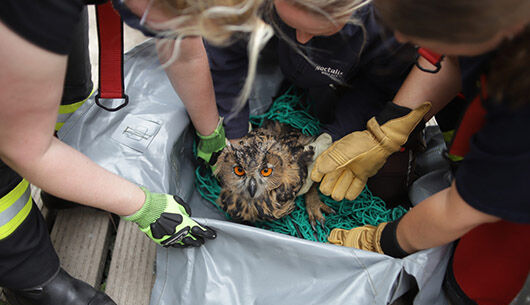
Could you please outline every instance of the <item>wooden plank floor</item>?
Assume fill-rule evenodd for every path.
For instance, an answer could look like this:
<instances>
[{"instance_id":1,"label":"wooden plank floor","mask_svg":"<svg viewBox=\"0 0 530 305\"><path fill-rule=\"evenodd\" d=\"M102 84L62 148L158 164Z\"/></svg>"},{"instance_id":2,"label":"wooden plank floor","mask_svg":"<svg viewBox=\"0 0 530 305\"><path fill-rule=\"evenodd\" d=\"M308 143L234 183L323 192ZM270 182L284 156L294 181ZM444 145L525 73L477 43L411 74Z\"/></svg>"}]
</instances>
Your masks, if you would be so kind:
<instances>
[{"instance_id":1,"label":"wooden plank floor","mask_svg":"<svg viewBox=\"0 0 530 305\"><path fill-rule=\"evenodd\" d=\"M148 305L155 278L154 271L156 245L151 241L132 223L121 221L109 213L86 207L78 207L71 209L58 211L51 232L52 241L61 261L61 266L73 276L83 280L97 288L103 288L108 295L119 305ZM38 203L41 197L34 197Z\"/></svg>"},{"instance_id":2,"label":"wooden plank floor","mask_svg":"<svg viewBox=\"0 0 530 305\"><path fill-rule=\"evenodd\" d=\"M149 305L151 292L155 279L155 267L156 245L139 230L134 223L123 221L109 213L86 207L79 207L56 211L50 211L42 206L39 189L32 187L32 196L50 225L52 242L60 258L62 267L73 276L85 281L98 289L103 289L118 305Z\"/></svg>"},{"instance_id":3,"label":"wooden plank floor","mask_svg":"<svg viewBox=\"0 0 530 305\"><path fill-rule=\"evenodd\" d=\"M74 277L83 280L93 286L97 286L101 283L107 255L110 235L110 223L108 214L85 207L78 207L59 211L51 232L51 240L59 256L61 262L61 266Z\"/></svg>"},{"instance_id":4,"label":"wooden plank floor","mask_svg":"<svg viewBox=\"0 0 530 305\"><path fill-rule=\"evenodd\" d=\"M112 253L107 281L106 282L106 292L110 296L120 305L149 304L151 292L155 279L155 268L154 264L156 257L156 247L154 243L138 229L136 225L130 222L122 221L119 225Z\"/></svg>"}]
</instances>

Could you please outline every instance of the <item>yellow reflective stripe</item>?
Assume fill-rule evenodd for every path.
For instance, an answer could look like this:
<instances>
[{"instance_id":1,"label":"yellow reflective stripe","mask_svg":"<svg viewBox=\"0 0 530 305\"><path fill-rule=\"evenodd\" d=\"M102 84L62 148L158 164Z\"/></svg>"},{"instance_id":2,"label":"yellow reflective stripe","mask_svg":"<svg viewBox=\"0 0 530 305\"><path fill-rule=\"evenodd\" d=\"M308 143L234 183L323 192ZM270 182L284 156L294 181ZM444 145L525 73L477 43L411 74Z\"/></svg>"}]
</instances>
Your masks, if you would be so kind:
<instances>
[{"instance_id":1,"label":"yellow reflective stripe","mask_svg":"<svg viewBox=\"0 0 530 305\"><path fill-rule=\"evenodd\" d=\"M452 142L453 139L455 134L455 130L453 129L454 130L449 130L442 133L444 140L448 145ZM464 157L448 153L447 155L448 159L454 162L458 162L463 160L464 158Z\"/></svg>"},{"instance_id":2,"label":"yellow reflective stripe","mask_svg":"<svg viewBox=\"0 0 530 305\"><path fill-rule=\"evenodd\" d=\"M78 109L93 95L95 91L95 87L93 87L91 92L88 97L83 100L82 101L71 104L65 105L60 105L58 115L57 121L55 125L55 132L59 131L71 115Z\"/></svg>"},{"instance_id":3,"label":"yellow reflective stripe","mask_svg":"<svg viewBox=\"0 0 530 305\"><path fill-rule=\"evenodd\" d=\"M95 87L93 87L91 92L88 97L87 96L84 100L71 104L65 105L61 105L59 108L59 114L70 114L74 112L80 107L82 106L84 102L85 102L91 97L95 90Z\"/></svg>"},{"instance_id":4,"label":"yellow reflective stripe","mask_svg":"<svg viewBox=\"0 0 530 305\"><path fill-rule=\"evenodd\" d=\"M451 143L452 140L454 136L455 130L448 130L450 131L446 131L442 133L444 140L447 143Z\"/></svg>"},{"instance_id":5,"label":"yellow reflective stripe","mask_svg":"<svg viewBox=\"0 0 530 305\"><path fill-rule=\"evenodd\" d=\"M29 185L29 183L27 180L23 179L16 187L7 194L1 198L0 199L0 214L12 205L20 198L21 198L28 189Z\"/></svg>"},{"instance_id":6,"label":"yellow reflective stripe","mask_svg":"<svg viewBox=\"0 0 530 305\"><path fill-rule=\"evenodd\" d=\"M59 122L55 124L55 131L59 131L64 124L64 122Z\"/></svg>"},{"instance_id":7,"label":"yellow reflective stripe","mask_svg":"<svg viewBox=\"0 0 530 305\"><path fill-rule=\"evenodd\" d=\"M70 114L74 112L80 107L81 107L86 100L85 98L85 100L71 104L65 105L60 105L59 110L59 114Z\"/></svg>"},{"instance_id":8,"label":"yellow reflective stripe","mask_svg":"<svg viewBox=\"0 0 530 305\"><path fill-rule=\"evenodd\" d=\"M20 212L7 223L5 225L1 226L0 227L0 240L5 238L15 231L26 218L29 214L31 210L32 206L32 200L31 195L28 200Z\"/></svg>"},{"instance_id":9,"label":"yellow reflective stripe","mask_svg":"<svg viewBox=\"0 0 530 305\"><path fill-rule=\"evenodd\" d=\"M10 235L26 218L31 211L32 201L28 180L23 179L14 189L0 199L0 240Z\"/></svg>"},{"instance_id":10,"label":"yellow reflective stripe","mask_svg":"<svg viewBox=\"0 0 530 305\"><path fill-rule=\"evenodd\" d=\"M464 158L464 157L452 154L449 154L448 152L447 156L451 161L458 162L463 160Z\"/></svg>"}]
</instances>

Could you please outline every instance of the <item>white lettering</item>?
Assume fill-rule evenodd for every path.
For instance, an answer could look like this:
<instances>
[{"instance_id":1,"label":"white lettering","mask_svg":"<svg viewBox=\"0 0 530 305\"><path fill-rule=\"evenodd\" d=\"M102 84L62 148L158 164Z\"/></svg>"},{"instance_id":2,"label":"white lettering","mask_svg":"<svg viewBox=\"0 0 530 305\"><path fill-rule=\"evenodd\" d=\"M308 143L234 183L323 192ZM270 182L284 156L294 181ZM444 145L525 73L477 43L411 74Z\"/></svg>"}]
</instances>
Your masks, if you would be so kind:
<instances>
[{"instance_id":1,"label":"white lettering","mask_svg":"<svg viewBox=\"0 0 530 305\"><path fill-rule=\"evenodd\" d=\"M330 67L326 67L318 65L315 67L315 71L319 71L322 74L327 76L336 78L340 78L344 75L343 71L342 71L338 69L334 69Z\"/></svg>"}]
</instances>

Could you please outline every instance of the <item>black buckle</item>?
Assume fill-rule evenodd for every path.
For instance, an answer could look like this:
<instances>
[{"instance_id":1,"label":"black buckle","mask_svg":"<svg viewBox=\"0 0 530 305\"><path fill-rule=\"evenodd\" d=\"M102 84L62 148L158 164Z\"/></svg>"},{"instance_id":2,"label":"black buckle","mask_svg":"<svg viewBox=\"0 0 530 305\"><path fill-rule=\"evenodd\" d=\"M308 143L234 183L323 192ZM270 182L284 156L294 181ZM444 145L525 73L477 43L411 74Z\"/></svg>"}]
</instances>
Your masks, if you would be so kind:
<instances>
[{"instance_id":1,"label":"black buckle","mask_svg":"<svg viewBox=\"0 0 530 305\"><path fill-rule=\"evenodd\" d=\"M98 93L95 98L95 103L100 107L110 112L114 112L119 110L124 107L129 103L129 99L127 95L125 94L124 93L122 98L102 98L100 97L100 93ZM114 107L110 107L104 106L101 102L104 101L109 102L115 105L115 101L121 101L121 102L118 106Z\"/></svg>"},{"instance_id":2,"label":"black buckle","mask_svg":"<svg viewBox=\"0 0 530 305\"><path fill-rule=\"evenodd\" d=\"M420 65L418 60L421 55L418 53L416 54L415 63L416 67L418 67L421 71L434 74L439 72L441 68L441 63L443 60L445 56L446 55L442 55L439 60L435 63L430 63L436 68L432 69L425 68Z\"/></svg>"}]
</instances>

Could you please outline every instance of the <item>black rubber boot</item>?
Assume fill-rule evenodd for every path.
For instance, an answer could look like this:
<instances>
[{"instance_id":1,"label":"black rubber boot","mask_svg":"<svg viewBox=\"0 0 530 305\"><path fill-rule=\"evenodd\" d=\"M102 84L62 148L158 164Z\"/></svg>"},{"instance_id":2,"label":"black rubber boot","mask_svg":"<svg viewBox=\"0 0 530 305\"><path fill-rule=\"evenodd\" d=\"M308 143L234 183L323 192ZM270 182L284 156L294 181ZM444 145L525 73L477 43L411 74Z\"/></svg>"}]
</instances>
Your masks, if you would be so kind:
<instances>
[{"instance_id":1,"label":"black rubber boot","mask_svg":"<svg viewBox=\"0 0 530 305\"><path fill-rule=\"evenodd\" d=\"M4 292L8 302L12 305L57 305L61 304L70 305L117 305L109 296L102 292L97 290L88 284L72 277L60 267L58 272L49 280L45 283L37 287L21 290L12 290L4 288Z\"/></svg>"}]
</instances>

